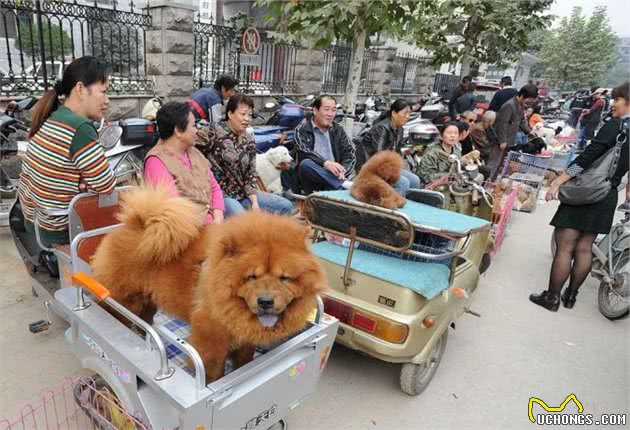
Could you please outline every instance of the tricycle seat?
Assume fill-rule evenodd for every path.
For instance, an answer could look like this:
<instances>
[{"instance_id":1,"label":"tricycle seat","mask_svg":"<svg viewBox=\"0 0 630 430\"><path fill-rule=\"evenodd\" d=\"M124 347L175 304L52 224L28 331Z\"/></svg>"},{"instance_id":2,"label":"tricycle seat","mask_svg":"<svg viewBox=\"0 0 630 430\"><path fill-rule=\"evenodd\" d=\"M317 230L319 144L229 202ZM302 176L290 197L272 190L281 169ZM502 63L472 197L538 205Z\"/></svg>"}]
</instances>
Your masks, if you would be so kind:
<instances>
[{"instance_id":1,"label":"tricycle seat","mask_svg":"<svg viewBox=\"0 0 630 430\"><path fill-rule=\"evenodd\" d=\"M407 260L391 256L380 254L359 248L353 251L351 269L366 275L371 276L414 291L430 300L444 290L448 288L449 284L450 268L445 264ZM325 241L312 245L313 252L320 258L340 266L342 271L348 255L348 248Z\"/></svg>"}]
</instances>

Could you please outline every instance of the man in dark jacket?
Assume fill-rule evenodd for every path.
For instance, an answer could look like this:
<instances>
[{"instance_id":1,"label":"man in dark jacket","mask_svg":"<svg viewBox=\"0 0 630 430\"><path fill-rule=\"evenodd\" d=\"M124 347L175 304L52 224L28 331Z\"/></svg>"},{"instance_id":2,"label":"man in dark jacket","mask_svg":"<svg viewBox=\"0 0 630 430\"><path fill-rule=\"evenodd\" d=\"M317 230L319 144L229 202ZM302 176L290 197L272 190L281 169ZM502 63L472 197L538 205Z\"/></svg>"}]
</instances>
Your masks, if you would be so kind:
<instances>
[{"instance_id":1,"label":"man in dark jacket","mask_svg":"<svg viewBox=\"0 0 630 430\"><path fill-rule=\"evenodd\" d=\"M196 91L187 102L191 107L192 112L197 120L206 120L210 123L217 123L222 120L222 109L223 103L236 93L235 87L238 85L238 81L233 77L229 75L221 75L215 82L213 88L202 88Z\"/></svg>"},{"instance_id":2,"label":"man in dark jacket","mask_svg":"<svg viewBox=\"0 0 630 430\"><path fill-rule=\"evenodd\" d=\"M461 83L455 89L451 95L450 99L448 104L449 114L454 121L459 115L457 111L457 103L458 99L467 93L469 87L472 82L472 77L468 75L463 77Z\"/></svg>"},{"instance_id":3,"label":"man in dark jacket","mask_svg":"<svg viewBox=\"0 0 630 430\"><path fill-rule=\"evenodd\" d=\"M520 128L527 136L531 131L524 114L524 110L527 105L533 105L538 95L538 90L536 86L532 84L527 84L520 89L516 96L505 103L503 105L497 114L495 129L498 140L498 145L491 147L488 166L492 172L492 179L496 178L504 159L506 150L515 144L516 139L516 135Z\"/></svg>"},{"instance_id":4,"label":"man in dark jacket","mask_svg":"<svg viewBox=\"0 0 630 430\"><path fill-rule=\"evenodd\" d=\"M513 98L517 94L517 90L512 87L512 80L510 76L505 76L500 80L500 85L502 89L496 92L493 97L490 103L488 110L498 112L504 103Z\"/></svg>"},{"instance_id":5,"label":"man in dark jacket","mask_svg":"<svg viewBox=\"0 0 630 430\"><path fill-rule=\"evenodd\" d=\"M304 119L295 129L295 157L297 165L296 169L298 181L297 187L295 181L291 181L293 190L300 187L304 194L309 194L315 191L326 190L333 190L350 187L349 179L353 176L356 161L354 148L342 126L334 122L336 111L336 100L333 96L322 95L313 100L313 117ZM287 178L290 174L285 176L283 183L287 185Z\"/></svg>"}]
</instances>

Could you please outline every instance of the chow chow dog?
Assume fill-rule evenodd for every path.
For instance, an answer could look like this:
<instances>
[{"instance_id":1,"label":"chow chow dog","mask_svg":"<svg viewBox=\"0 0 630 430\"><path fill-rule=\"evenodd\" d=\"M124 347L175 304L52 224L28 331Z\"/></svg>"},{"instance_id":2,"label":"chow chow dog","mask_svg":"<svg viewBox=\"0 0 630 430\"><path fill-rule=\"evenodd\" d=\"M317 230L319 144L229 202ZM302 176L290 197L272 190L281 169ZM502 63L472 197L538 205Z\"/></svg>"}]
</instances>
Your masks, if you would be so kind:
<instances>
[{"instance_id":1,"label":"chow chow dog","mask_svg":"<svg viewBox=\"0 0 630 430\"><path fill-rule=\"evenodd\" d=\"M252 211L232 218L222 224L203 226L204 209L182 197L171 197L163 189L141 188L124 194L118 219L123 225L105 236L91 261L93 276L109 289L113 298L150 323L157 308L186 321L191 325L190 341L202 357L209 383L223 376L226 358L231 357L235 369L252 360L256 346L267 346L287 338L303 329L316 304L316 295L327 287L325 275L318 261L306 244L308 229L287 217Z\"/></svg>"},{"instance_id":2,"label":"chow chow dog","mask_svg":"<svg viewBox=\"0 0 630 430\"><path fill-rule=\"evenodd\" d=\"M392 188L399 181L403 164L403 160L401 156L393 151L380 151L371 157L362 167L359 173L354 180L351 189L351 195L362 202L390 209L403 207L407 200Z\"/></svg>"}]
</instances>

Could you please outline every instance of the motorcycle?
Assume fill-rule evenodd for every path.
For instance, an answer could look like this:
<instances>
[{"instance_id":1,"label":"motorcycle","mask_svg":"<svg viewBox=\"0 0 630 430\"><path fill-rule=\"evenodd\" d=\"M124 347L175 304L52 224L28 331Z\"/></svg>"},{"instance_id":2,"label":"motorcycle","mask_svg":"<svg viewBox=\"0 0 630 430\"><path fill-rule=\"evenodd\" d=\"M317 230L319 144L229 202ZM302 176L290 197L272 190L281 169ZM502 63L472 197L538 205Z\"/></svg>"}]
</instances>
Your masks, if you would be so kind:
<instances>
[{"instance_id":1,"label":"motorcycle","mask_svg":"<svg viewBox=\"0 0 630 430\"><path fill-rule=\"evenodd\" d=\"M452 119L449 114L447 100L439 96L433 96L420 110L420 117L429 120L439 129L446 123Z\"/></svg>"},{"instance_id":2,"label":"motorcycle","mask_svg":"<svg viewBox=\"0 0 630 430\"><path fill-rule=\"evenodd\" d=\"M626 318L630 312L630 202L625 202L616 209L623 214L623 218L613 226L608 234L598 238L592 246L593 260L591 270L591 276L600 281L598 293L598 307L603 316L611 320ZM551 254L555 255L557 248L554 236L551 237Z\"/></svg>"},{"instance_id":3,"label":"motorcycle","mask_svg":"<svg viewBox=\"0 0 630 430\"><path fill-rule=\"evenodd\" d=\"M0 115L0 225L4 226L8 225L10 207L15 199L21 170L21 159L20 154L24 152L26 147L27 142L24 140L25 136L14 137L19 133L27 134L28 128L20 118L20 113L28 110L33 107L37 100L36 98L27 98L16 103L14 102L10 103L5 112Z\"/></svg>"},{"instance_id":4,"label":"motorcycle","mask_svg":"<svg viewBox=\"0 0 630 430\"><path fill-rule=\"evenodd\" d=\"M403 139L400 151L406 163L409 170L413 172L419 164L422 156L427 147L432 144L439 142L440 137L438 128L430 121L422 118L418 113L412 113L408 122L403 127Z\"/></svg>"},{"instance_id":5,"label":"motorcycle","mask_svg":"<svg viewBox=\"0 0 630 430\"><path fill-rule=\"evenodd\" d=\"M357 103L355 107L355 114L358 122L365 123L370 126L377 120L381 113L387 110L388 106L385 97L381 96L370 96L362 103Z\"/></svg>"}]
</instances>

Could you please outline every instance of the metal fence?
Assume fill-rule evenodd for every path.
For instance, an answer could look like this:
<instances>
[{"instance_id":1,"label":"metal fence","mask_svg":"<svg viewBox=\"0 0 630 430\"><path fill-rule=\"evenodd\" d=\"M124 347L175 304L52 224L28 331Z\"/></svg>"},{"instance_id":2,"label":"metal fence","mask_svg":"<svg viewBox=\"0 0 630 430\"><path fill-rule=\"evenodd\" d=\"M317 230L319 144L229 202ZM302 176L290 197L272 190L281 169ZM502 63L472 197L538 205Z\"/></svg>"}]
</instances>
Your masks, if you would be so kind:
<instances>
[{"instance_id":1,"label":"metal fence","mask_svg":"<svg viewBox=\"0 0 630 430\"><path fill-rule=\"evenodd\" d=\"M345 92L348 77L352 58L352 48L348 45L333 45L328 48L324 49L324 62L322 66L322 92L337 94Z\"/></svg>"},{"instance_id":2,"label":"metal fence","mask_svg":"<svg viewBox=\"0 0 630 430\"><path fill-rule=\"evenodd\" d=\"M193 74L196 87L211 86L219 75L226 73L239 78L239 89L244 92L258 94L286 93L295 91L295 69L298 46L273 40L266 31L258 29L261 38L260 53L260 65L247 65L241 63L241 29L210 21L202 20L197 16L194 23L194 45Z\"/></svg>"},{"instance_id":3,"label":"metal fence","mask_svg":"<svg viewBox=\"0 0 630 430\"><path fill-rule=\"evenodd\" d=\"M37 95L51 87L62 75L64 69L73 59L87 55L93 55L109 62L112 72L110 86L112 93L141 94L150 93L152 82L145 77L145 29L151 25L151 17L144 12L136 10L133 0L120 5L118 0L93 1L63 0L50 1L34 0L0 0L0 51L0 95L14 96Z\"/></svg>"},{"instance_id":4,"label":"metal fence","mask_svg":"<svg viewBox=\"0 0 630 430\"><path fill-rule=\"evenodd\" d=\"M375 83L374 78L375 68L378 52L372 49L365 50L359 89L359 93L365 94L369 94L374 93L374 85Z\"/></svg>"},{"instance_id":5,"label":"metal fence","mask_svg":"<svg viewBox=\"0 0 630 430\"><path fill-rule=\"evenodd\" d=\"M407 53L405 54L396 55L393 64L392 69L391 92L399 94L417 94L423 92L422 83L422 78L426 77L433 73L430 64L431 58L418 56Z\"/></svg>"},{"instance_id":6,"label":"metal fence","mask_svg":"<svg viewBox=\"0 0 630 430\"><path fill-rule=\"evenodd\" d=\"M443 97L449 98L454 90L458 85L460 80L459 76L446 73L437 73L434 80L433 91L437 93Z\"/></svg>"}]
</instances>

